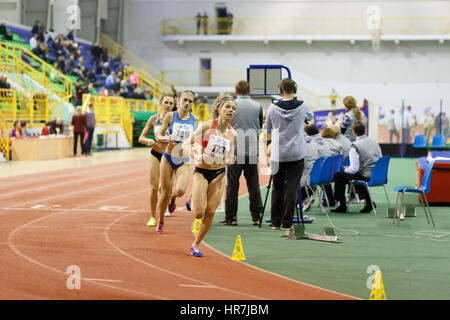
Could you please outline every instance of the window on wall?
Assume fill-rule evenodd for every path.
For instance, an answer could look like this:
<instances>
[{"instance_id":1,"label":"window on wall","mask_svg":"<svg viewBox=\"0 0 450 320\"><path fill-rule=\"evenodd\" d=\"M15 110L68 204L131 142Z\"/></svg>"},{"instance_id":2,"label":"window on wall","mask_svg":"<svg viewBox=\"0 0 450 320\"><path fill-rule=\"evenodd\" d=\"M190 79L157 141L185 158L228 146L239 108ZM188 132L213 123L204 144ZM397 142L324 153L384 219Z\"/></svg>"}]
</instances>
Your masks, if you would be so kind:
<instances>
[{"instance_id":1,"label":"window on wall","mask_svg":"<svg viewBox=\"0 0 450 320\"><path fill-rule=\"evenodd\" d=\"M200 61L200 86L211 86L211 58L201 58Z\"/></svg>"}]
</instances>

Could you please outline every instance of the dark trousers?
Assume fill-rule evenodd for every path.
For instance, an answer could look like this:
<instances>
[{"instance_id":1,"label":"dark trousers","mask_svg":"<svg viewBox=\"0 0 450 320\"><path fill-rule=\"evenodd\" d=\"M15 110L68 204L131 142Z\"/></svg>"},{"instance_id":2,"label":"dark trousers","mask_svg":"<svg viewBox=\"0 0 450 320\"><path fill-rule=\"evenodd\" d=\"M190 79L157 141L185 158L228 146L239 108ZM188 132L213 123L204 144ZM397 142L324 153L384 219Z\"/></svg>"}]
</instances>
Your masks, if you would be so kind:
<instances>
[{"instance_id":1,"label":"dark trousers","mask_svg":"<svg viewBox=\"0 0 450 320\"><path fill-rule=\"evenodd\" d=\"M81 132L74 132L74 155L78 154L77 153L78 141L79 138L80 140L81 147L82 151L82 155L83 154L85 153L83 140L84 138L84 132L80 133Z\"/></svg>"},{"instance_id":2,"label":"dark trousers","mask_svg":"<svg viewBox=\"0 0 450 320\"><path fill-rule=\"evenodd\" d=\"M304 159L290 162L283 162L277 163L278 166L278 171L273 176L272 184L271 215L272 225L278 227L281 225L286 228L290 227L292 225L294 212L298 199L298 193L300 181L303 172L304 164ZM277 166L272 164L272 168L277 167Z\"/></svg>"},{"instance_id":3,"label":"dark trousers","mask_svg":"<svg viewBox=\"0 0 450 320\"><path fill-rule=\"evenodd\" d=\"M91 152L91 148L93 137L94 129L96 128L92 127L86 127L86 129L88 133L88 137L86 141L85 142L85 153L89 153Z\"/></svg>"},{"instance_id":4,"label":"dark trousers","mask_svg":"<svg viewBox=\"0 0 450 320\"><path fill-rule=\"evenodd\" d=\"M242 171L245 177L249 194L250 206L249 208L253 221L259 221L263 208L260 189L258 166L257 164L234 164L227 167L227 182L226 193L225 210L226 220L232 221L237 219L238 200L239 182Z\"/></svg>"},{"instance_id":5,"label":"dark trousers","mask_svg":"<svg viewBox=\"0 0 450 320\"><path fill-rule=\"evenodd\" d=\"M358 180L369 181L370 179L363 176L359 172L355 174L351 174L343 172L337 172L335 175L335 200L340 202L340 204L346 204L345 189L346 185L348 184L350 180ZM366 203L370 202L370 197L368 191L366 187L361 185L355 185L355 189L361 199L365 199Z\"/></svg>"}]
</instances>

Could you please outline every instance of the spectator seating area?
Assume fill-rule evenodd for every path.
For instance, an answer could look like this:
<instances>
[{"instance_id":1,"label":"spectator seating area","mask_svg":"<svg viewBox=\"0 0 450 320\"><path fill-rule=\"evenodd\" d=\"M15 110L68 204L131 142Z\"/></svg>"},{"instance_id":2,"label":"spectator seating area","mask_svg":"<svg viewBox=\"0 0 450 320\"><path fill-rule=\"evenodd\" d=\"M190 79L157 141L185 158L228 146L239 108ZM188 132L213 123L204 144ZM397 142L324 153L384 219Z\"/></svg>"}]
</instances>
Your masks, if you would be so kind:
<instances>
[{"instance_id":1,"label":"spectator seating area","mask_svg":"<svg viewBox=\"0 0 450 320\"><path fill-rule=\"evenodd\" d=\"M75 105L80 105L83 93L105 96L120 96L126 98L146 100L153 100L153 92L140 86L138 78L132 75L128 79L124 79L124 69L126 65L119 55L114 57L108 54L108 49L97 43L91 44L84 41L77 41L72 32L65 35L48 32L44 26L37 22L29 31L6 25L6 29L12 36L12 40L7 40L4 35L0 35L0 41L20 46L32 52L41 59L51 65L72 80L74 87L74 94L72 102ZM33 66L33 61L24 61L29 63Z\"/></svg>"}]
</instances>

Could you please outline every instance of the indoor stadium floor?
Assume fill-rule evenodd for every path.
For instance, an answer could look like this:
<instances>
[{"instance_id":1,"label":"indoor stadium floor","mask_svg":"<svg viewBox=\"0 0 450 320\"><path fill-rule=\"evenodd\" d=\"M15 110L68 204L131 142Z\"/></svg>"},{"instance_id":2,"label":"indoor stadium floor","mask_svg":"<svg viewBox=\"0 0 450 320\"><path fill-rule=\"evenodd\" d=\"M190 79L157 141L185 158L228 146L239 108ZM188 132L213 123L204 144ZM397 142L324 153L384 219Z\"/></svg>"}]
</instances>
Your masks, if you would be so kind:
<instances>
[{"instance_id":1,"label":"indoor stadium floor","mask_svg":"<svg viewBox=\"0 0 450 320\"><path fill-rule=\"evenodd\" d=\"M0 277L2 298L57 299L353 299L368 299L371 291L367 286L375 265L380 269L387 299L449 299L450 239L450 207L431 207L436 224L435 228L428 224L421 206L417 207L417 216L407 218L398 225L385 217L386 200L382 188L373 188L371 192L377 204L377 215L359 213L360 208L355 205L350 206L350 214L329 214L330 221L316 206L305 214L316 219L313 223L306 225L307 232L319 233L323 227L334 226L341 243L287 239L281 230L270 230L264 222L261 229L251 225L245 183L242 178L238 216L239 226L219 226L224 217L223 211L217 211L212 228L205 240L204 257L199 259L189 256L189 249L192 239L191 228L192 216L185 208L186 196L178 200L176 214L166 219L166 234L159 235L151 228L145 226L148 216L148 148L136 148L131 150L96 152L93 156L50 161L30 162L19 161L0 164L0 201L0 252L3 262ZM394 159L390 163L388 190L391 204L395 203L394 187L400 185L415 185L415 159ZM67 290L66 285L68 265L81 266L83 291ZM237 235L241 236L245 261L230 260ZM268 176L261 176L263 200L266 195ZM413 194L406 198L408 203L419 203ZM270 200L264 216L270 218Z\"/></svg>"}]
</instances>

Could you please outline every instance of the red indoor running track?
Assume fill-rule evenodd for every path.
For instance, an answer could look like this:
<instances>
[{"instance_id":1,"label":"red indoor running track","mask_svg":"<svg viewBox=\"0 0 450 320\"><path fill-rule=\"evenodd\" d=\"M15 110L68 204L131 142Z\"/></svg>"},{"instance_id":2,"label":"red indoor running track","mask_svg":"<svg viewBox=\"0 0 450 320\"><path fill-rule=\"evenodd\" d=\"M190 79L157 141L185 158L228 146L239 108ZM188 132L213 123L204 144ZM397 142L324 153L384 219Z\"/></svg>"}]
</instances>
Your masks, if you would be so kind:
<instances>
[{"instance_id":1,"label":"red indoor running track","mask_svg":"<svg viewBox=\"0 0 450 320\"><path fill-rule=\"evenodd\" d=\"M172 217L166 218L165 234L161 235L145 225L148 219L148 160L135 160L107 164L0 179L0 252L1 258L0 281L0 299L167 299L171 300L250 299L290 300L309 299L353 299L353 297L322 289L292 280L252 267L245 263L235 261L203 244L203 258L194 258L188 253L193 237L191 233L192 215L182 206ZM68 266L80 267L81 289L67 289ZM178 206L186 202L183 198L177 200ZM262 183L268 182L262 177Z\"/></svg>"}]
</instances>

